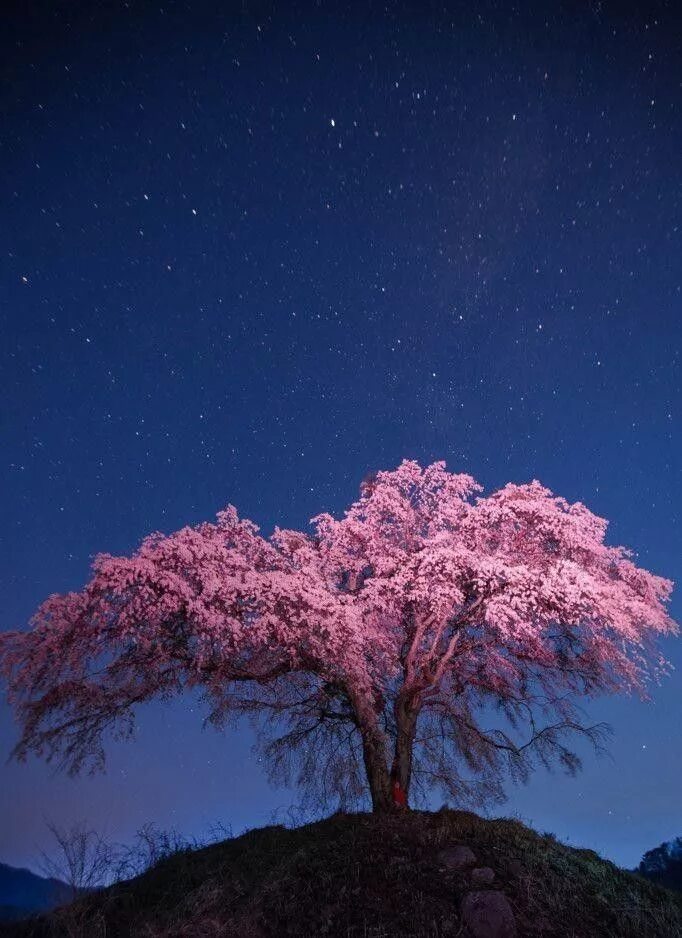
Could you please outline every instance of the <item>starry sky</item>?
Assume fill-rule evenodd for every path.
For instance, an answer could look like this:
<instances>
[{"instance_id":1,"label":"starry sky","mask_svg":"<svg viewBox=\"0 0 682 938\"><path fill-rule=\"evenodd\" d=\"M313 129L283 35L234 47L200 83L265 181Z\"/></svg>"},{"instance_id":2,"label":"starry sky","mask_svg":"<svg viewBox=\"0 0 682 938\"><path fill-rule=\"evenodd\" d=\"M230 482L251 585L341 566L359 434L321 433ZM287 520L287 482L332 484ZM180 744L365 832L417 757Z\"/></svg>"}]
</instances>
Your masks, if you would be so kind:
<instances>
[{"instance_id":1,"label":"starry sky","mask_svg":"<svg viewBox=\"0 0 682 938\"><path fill-rule=\"evenodd\" d=\"M274 526L303 527L319 511L341 512L356 496L364 474L413 458L473 474L486 489L532 479L612 520L608 540L635 548L640 565L682 582L680 376L682 339L680 14L675 3L517 3L330 3L38 2L6 5L0 43L0 372L2 376L0 472L1 629L22 628L43 597L83 586L93 553L129 553L146 533L210 519L230 501L268 533ZM1 764L0 861L31 866L46 842L45 819L84 822L125 841L147 820L198 837L217 820L240 832L297 803L296 791L269 787L246 728L221 735L203 728L196 700L185 698L140 710L137 742L110 746L107 775L72 780L39 763ZM652 702L610 699L590 704L589 714L615 727L608 759L585 754L585 770L575 780L539 771L528 786L510 790L504 812L631 867L646 849L681 833L682 707L678 672L652 691ZM0 705L0 749L4 757L17 737L8 706ZM671 639L663 650L680 669L682 643ZM670 611L682 620L679 593Z\"/></svg>"}]
</instances>

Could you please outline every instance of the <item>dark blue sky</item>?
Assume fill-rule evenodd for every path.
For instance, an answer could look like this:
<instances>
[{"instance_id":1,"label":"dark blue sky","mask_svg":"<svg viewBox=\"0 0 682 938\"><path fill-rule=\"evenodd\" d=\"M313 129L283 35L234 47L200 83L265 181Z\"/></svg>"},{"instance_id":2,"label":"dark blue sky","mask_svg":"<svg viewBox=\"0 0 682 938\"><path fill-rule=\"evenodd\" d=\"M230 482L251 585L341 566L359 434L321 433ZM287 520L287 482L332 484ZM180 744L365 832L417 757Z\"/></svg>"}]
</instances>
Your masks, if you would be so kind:
<instances>
[{"instance_id":1,"label":"dark blue sky","mask_svg":"<svg viewBox=\"0 0 682 938\"><path fill-rule=\"evenodd\" d=\"M274 525L301 527L320 510L343 511L366 473L414 457L471 473L488 489L534 478L612 520L609 541L632 546L644 567L682 581L680 375L682 338L680 17L673 4L642 3L643 13L615 3L333 4L37 3L8 6L0 41L0 281L2 629L21 627L44 596L82 586L94 552L130 552L145 534L207 519L230 501L269 533ZM1 766L0 861L31 864L44 841L44 818L87 821L122 840L149 819L193 835L219 819L238 830L268 822L272 809L295 802L295 793L270 789L250 748L250 730L221 736L201 728L200 712L187 699L142 710L138 742L112 747L108 775L73 781L38 763ZM589 712L615 726L610 761L587 756L585 771L574 781L540 772L526 789L512 790L505 811L630 866L646 848L682 833L679 675L673 675L648 704L625 700L595 703ZM0 708L0 747L5 754L17 736L5 704ZM680 668L681 644L672 640L664 649ZM672 615L682 618L679 594Z\"/></svg>"}]
</instances>

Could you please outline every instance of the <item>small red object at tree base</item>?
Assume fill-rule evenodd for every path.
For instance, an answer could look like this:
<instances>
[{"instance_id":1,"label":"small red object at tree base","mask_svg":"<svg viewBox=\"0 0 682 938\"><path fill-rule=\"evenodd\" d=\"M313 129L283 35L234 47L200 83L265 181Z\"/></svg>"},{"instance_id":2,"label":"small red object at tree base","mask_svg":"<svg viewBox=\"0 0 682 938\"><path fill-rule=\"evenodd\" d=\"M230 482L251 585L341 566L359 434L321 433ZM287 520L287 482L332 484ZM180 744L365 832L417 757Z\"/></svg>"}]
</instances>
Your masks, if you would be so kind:
<instances>
[{"instance_id":1,"label":"small red object at tree base","mask_svg":"<svg viewBox=\"0 0 682 938\"><path fill-rule=\"evenodd\" d=\"M392 793L394 806L406 808L407 804L406 794L402 788L398 779L394 779Z\"/></svg>"}]
</instances>

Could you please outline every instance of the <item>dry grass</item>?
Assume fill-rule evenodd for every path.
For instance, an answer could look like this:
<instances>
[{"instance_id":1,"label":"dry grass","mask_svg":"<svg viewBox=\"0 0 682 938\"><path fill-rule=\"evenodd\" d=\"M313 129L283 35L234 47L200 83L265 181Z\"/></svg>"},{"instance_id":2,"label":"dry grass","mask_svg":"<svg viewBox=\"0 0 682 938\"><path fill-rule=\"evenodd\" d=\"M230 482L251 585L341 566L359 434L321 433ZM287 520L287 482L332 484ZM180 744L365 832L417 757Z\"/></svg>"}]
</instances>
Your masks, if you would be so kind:
<instances>
[{"instance_id":1,"label":"dry grass","mask_svg":"<svg viewBox=\"0 0 682 938\"><path fill-rule=\"evenodd\" d=\"M469 812L441 811L437 813L413 812L383 819L364 814L338 815L300 828L268 827L202 849L181 851L135 879L110 888L34 922L10 927L0 934L20 938L111 938L115 936L135 938L284 938L288 936L339 938L442 938L463 935L458 909L467 886L465 874L440 871L436 858L439 848L456 842L471 845L481 865L491 866L497 873L495 888L503 888L516 914L520 937L536 938L682 938L682 899L608 862L590 851L570 849L548 836L541 836L513 819L485 820Z\"/></svg>"}]
</instances>

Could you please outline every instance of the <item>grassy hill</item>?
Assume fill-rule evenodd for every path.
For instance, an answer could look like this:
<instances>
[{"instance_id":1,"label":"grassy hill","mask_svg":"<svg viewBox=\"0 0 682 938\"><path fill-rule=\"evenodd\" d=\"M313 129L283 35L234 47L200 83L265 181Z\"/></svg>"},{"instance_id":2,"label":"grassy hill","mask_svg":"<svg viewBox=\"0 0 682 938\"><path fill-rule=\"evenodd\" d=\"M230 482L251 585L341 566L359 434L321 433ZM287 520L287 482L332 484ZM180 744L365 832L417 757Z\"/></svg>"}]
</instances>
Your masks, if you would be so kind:
<instances>
[{"instance_id":1,"label":"grassy hill","mask_svg":"<svg viewBox=\"0 0 682 938\"><path fill-rule=\"evenodd\" d=\"M572 849L513 820L486 820L467 812L444 810L437 813L411 812L386 818L340 814L300 828L268 827L201 849L177 853L133 880L116 885L35 921L3 927L0 935L21 938L55 936L182 938L317 936L337 938L438 938L473 935L462 916L467 894L495 892L513 913L512 925L497 934L551 938L682 938L682 898L603 860L592 851ZM494 880L489 872L472 874L472 867L492 869ZM452 849L462 844L472 850L476 861L465 851Z\"/></svg>"}]
</instances>

